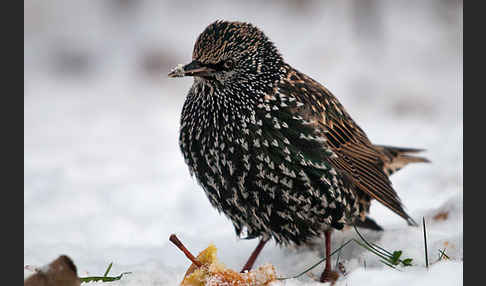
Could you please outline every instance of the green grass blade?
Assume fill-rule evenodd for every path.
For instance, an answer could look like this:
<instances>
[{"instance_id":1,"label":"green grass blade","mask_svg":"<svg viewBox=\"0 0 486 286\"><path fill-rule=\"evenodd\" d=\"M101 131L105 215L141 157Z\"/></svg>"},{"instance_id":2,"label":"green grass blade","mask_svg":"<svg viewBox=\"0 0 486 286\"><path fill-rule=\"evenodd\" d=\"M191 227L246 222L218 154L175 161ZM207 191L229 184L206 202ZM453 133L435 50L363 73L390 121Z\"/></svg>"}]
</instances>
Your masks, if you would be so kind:
<instances>
[{"instance_id":1,"label":"green grass blade","mask_svg":"<svg viewBox=\"0 0 486 286\"><path fill-rule=\"evenodd\" d=\"M82 283L95 282L99 281L104 282L110 282L118 280L120 280L124 275L132 273L130 272L123 272L118 276L114 277L104 276L99 276L81 277L79 278Z\"/></svg>"},{"instance_id":2,"label":"green grass blade","mask_svg":"<svg viewBox=\"0 0 486 286\"><path fill-rule=\"evenodd\" d=\"M385 249L374 243L371 243L373 246L379 249L390 256L394 255L393 254Z\"/></svg>"},{"instance_id":3,"label":"green grass blade","mask_svg":"<svg viewBox=\"0 0 486 286\"><path fill-rule=\"evenodd\" d=\"M277 278L277 280L284 280L294 278L298 278L313 269L326 260L326 258L323 258L313 265L302 272L296 275L289 277L285 277ZM353 241L354 241L354 239L350 239L345 243L343 244L338 248L330 254L331 257L336 253L346 246L348 244Z\"/></svg>"},{"instance_id":4,"label":"green grass blade","mask_svg":"<svg viewBox=\"0 0 486 286\"><path fill-rule=\"evenodd\" d=\"M373 248L372 248L367 245L360 242L356 240L355 241L356 243L367 250L371 252L380 258L384 260L389 261L390 259L390 257L383 254L377 251Z\"/></svg>"},{"instance_id":5,"label":"green grass blade","mask_svg":"<svg viewBox=\"0 0 486 286\"><path fill-rule=\"evenodd\" d=\"M379 261L386 265L396 270L398 269L393 265L387 262L388 261L381 260Z\"/></svg>"},{"instance_id":6,"label":"green grass blade","mask_svg":"<svg viewBox=\"0 0 486 286\"><path fill-rule=\"evenodd\" d=\"M105 272L103 276L106 277L107 277L108 274L112 267L113 263L114 262L111 262Z\"/></svg>"},{"instance_id":7,"label":"green grass blade","mask_svg":"<svg viewBox=\"0 0 486 286\"><path fill-rule=\"evenodd\" d=\"M429 266L428 257L427 242L426 227L425 223L425 219L423 216L423 226L424 240L425 256L426 268L430 267Z\"/></svg>"},{"instance_id":8,"label":"green grass blade","mask_svg":"<svg viewBox=\"0 0 486 286\"><path fill-rule=\"evenodd\" d=\"M445 247L442 251L441 249L438 250L440 254L439 257L438 261L442 260L443 258L450 259L448 255L447 256L445 252L446 248Z\"/></svg>"}]
</instances>

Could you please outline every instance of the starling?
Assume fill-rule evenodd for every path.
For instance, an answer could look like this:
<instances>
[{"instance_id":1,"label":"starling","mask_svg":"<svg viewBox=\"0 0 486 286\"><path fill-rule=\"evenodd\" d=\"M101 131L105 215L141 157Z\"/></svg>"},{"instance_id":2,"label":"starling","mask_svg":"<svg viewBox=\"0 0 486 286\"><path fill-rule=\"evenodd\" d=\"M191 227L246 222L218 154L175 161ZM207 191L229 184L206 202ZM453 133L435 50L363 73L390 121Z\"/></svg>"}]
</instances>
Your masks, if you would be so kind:
<instances>
[{"instance_id":1,"label":"starling","mask_svg":"<svg viewBox=\"0 0 486 286\"><path fill-rule=\"evenodd\" d=\"M374 145L327 88L286 63L274 44L256 27L249 23L218 20L208 26L197 38L190 63L178 66L169 73L169 77L193 76L194 80L185 100L181 115L179 145L189 170L204 190L211 204L230 219L238 236L245 233L247 238L259 238L260 242L241 271L250 270L259 253L267 241L272 238L280 245L300 245L324 234L326 239L326 265L320 281L327 281L330 274L330 230L365 221L371 199L375 199L403 218L411 225L415 223L405 210L388 177L393 172L410 162L424 162L428 160L408 154L421 150Z\"/></svg>"}]
</instances>

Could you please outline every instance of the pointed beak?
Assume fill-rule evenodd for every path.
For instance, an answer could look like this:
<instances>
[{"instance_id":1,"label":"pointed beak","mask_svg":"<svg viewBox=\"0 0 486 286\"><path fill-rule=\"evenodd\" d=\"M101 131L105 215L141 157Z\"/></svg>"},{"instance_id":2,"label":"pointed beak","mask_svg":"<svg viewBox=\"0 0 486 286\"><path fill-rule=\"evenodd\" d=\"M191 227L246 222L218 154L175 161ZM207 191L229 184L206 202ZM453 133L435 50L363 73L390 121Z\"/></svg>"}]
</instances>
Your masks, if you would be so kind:
<instances>
[{"instance_id":1,"label":"pointed beak","mask_svg":"<svg viewBox=\"0 0 486 286\"><path fill-rule=\"evenodd\" d=\"M179 65L172 70L167 76L171 78L189 76L201 76L199 77L207 76L211 75L215 70L211 68L201 65L201 63L197 61L192 61L192 62L184 66L183 65Z\"/></svg>"}]
</instances>

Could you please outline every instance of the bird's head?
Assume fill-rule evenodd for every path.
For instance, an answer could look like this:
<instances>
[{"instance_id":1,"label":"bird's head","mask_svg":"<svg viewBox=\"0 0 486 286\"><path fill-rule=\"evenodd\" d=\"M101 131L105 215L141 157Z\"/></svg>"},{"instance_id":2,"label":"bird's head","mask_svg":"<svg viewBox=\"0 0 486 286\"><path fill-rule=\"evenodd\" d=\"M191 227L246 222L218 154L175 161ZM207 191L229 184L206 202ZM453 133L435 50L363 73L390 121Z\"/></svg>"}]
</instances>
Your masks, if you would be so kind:
<instances>
[{"instance_id":1,"label":"bird's head","mask_svg":"<svg viewBox=\"0 0 486 286\"><path fill-rule=\"evenodd\" d=\"M274 81L283 62L282 58L275 46L259 29L248 23L238 22L231 22L218 20L207 27L199 36L195 44L192 57L192 62L185 65L180 65L169 73L169 77L193 76L206 81L216 81L220 84L224 85L237 82L244 83L248 83L257 81L268 85L269 81Z\"/></svg>"}]
</instances>

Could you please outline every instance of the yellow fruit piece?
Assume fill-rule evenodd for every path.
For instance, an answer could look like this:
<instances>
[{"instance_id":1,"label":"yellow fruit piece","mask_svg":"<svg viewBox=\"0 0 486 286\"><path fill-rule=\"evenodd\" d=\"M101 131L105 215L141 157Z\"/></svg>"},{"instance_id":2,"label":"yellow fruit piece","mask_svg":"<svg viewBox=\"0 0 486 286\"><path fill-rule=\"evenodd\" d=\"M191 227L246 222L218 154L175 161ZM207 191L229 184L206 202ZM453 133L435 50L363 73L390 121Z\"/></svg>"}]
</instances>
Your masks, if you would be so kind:
<instances>
[{"instance_id":1,"label":"yellow fruit piece","mask_svg":"<svg viewBox=\"0 0 486 286\"><path fill-rule=\"evenodd\" d=\"M274 265L268 264L261 266L257 269L246 273L240 273L228 268L223 264L218 261L216 256L217 248L212 244L211 244L197 256L197 260L202 264L200 268L193 264L189 267L181 284L181 286L258 286L265 286L276 280L276 275Z\"/></svg>"}]
</instances>

